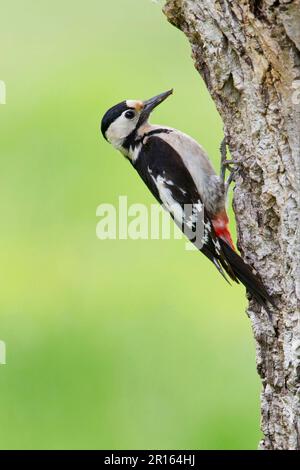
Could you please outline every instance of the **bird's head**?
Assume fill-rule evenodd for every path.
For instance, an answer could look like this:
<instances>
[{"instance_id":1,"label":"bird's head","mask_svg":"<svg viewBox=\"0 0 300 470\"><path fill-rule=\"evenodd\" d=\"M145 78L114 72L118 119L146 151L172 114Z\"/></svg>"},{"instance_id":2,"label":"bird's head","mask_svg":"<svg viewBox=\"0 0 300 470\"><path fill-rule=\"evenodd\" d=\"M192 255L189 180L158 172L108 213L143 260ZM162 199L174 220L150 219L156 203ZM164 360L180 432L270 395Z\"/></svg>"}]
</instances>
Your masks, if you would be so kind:
<instances>
[{"instance_id":1,"label":"bird's head","mask_svg":"<svg viewBox=\"0 0 300 470\"><path fill-rule=\"evenodd\" d=\"M126 100L114 106L108 110L102 118L101 127L101 131L105 139L111 143L117 149L126 154L126 142L130 136L134 136L143 125L147 122L150 115L154 108L164 101L168 96L172 94L173 90L170 90L145 101L137 100Z\"/></svg>"}]
</instances>

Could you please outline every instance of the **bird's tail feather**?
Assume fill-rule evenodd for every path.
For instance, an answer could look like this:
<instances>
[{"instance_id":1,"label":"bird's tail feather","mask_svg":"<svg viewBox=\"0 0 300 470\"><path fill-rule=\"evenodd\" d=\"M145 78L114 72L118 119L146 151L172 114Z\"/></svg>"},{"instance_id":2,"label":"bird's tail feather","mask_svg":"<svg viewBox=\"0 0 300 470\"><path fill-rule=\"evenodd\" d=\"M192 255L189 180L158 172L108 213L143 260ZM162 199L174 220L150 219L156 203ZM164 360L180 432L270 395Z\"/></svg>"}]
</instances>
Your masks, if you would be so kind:
<instances>
[{"instance_id":1,"label":"bird's tail feather","mask_svg":"<svg viewBox=\"0 0 300 470\"><path fill-rule=\"evenodd\" d=\"M224 269L233 280L237 282L239 281L245 286L247 290L267 312L270 318L271 314L268 303L275 307L274 303L261 281L252 271L249 265L245 263L241 257L223 240L220 237L219 239L226 262L221 259L220 260ZM227 262L230 268L228 270Z\"/></svg>"}]
</instances>

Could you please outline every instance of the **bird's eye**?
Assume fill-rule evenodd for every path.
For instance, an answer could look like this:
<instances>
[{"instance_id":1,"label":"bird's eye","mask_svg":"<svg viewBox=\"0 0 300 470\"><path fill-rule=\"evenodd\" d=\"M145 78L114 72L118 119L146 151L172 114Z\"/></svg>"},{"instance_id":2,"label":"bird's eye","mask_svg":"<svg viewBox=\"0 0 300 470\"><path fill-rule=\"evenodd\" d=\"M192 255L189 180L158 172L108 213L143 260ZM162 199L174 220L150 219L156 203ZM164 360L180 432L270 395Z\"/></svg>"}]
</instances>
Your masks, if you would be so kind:
<instances>
[{"instance_id":1,"label":"bird's eye","mask_svg":"<svg viewBox=\"0 0 300 470\"><path fill-rule=\"evenodd\" d=\"M131 110L130 110L125 113L125 117L128 119L133 119L135 116L135 112Z\"/></svg>"}]
</instances>

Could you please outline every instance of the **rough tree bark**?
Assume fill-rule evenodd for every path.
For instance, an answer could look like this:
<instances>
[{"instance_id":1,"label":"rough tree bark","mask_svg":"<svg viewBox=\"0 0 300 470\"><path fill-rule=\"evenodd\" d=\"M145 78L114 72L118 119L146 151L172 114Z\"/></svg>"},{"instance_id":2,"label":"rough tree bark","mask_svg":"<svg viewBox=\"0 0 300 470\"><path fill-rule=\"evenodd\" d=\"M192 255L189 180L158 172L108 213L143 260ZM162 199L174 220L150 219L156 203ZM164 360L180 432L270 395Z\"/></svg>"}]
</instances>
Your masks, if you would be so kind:
<instances>
[{"instance_id":1,"label":"rough tree bark","mask_svg":"<svg viewBox=\"0 0 300 470\"><path fill-rule=\"evenodd\" d=\"M274 336L266 319L256 302L251 299L248 310L256 343L257 369L262 381L261 408L261 426L264 437L260 443L262 449L300 449L299 416L300 335L299 326L300 296L300 242L299 219L300 191L300 0L168 0L164 8L168 20L186 34L191 44L195 65L205 82L223 120L225 134L232 158L239 162L235 176L234 203L238 232L238 246L244 258L260 275L279 308L274 314L274 322L278 330L278 337Z\"/></svg>"}]
</instances>

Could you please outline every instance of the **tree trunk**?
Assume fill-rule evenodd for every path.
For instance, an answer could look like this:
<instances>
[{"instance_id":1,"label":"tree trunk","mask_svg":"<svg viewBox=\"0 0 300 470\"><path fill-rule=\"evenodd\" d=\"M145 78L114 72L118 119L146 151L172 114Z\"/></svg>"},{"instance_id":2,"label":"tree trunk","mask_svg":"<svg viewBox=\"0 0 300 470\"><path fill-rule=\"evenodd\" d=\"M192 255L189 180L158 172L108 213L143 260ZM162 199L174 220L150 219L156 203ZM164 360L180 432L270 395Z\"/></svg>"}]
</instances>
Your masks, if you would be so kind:
<instances>
[{"instance_id":1,"label":"tree trunk","mask_svg":"<svg viewBox=\"0 0 300 470\"><path fill-rule=\"evenodd\" d=\"M235 174L234 205L238 234L238 246L244 259L259 273L266 287L273 297L277 307L273 315L278 337L272 332L266 316L254 300L250 300L248 311L255 337L257 369L262 381L261 408L261 428L264 436L260 444L261 449L300 449L299 418L300 333L299 329L300 293L300 241L299 218L300 192L300 0L168 0L164 8L168 20L186 34L191 44L195 65L205 82L223 120L225 134L232 158L238 162Z\"/></svg>"}]
</instances>

